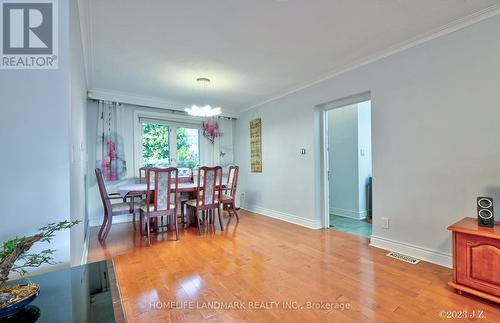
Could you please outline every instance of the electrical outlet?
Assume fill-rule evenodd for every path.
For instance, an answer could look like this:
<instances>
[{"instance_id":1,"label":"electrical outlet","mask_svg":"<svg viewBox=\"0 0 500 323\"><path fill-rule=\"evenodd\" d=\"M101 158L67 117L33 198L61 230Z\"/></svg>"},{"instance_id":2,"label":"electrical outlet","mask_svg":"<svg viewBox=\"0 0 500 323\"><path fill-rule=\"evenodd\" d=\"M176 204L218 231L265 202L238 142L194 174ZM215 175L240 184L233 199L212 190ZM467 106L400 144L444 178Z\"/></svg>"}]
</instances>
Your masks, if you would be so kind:
<instances>
[{"instance_id":1,"label":"electrical outlet","mask_svg":"<svg viewBox=\"0 0 500 323\"><path fill-rule=\"evenodd\" d=\"M382 228L387 229L389 229L389 218L382 218Z\"/></svg>"}]
</instances>

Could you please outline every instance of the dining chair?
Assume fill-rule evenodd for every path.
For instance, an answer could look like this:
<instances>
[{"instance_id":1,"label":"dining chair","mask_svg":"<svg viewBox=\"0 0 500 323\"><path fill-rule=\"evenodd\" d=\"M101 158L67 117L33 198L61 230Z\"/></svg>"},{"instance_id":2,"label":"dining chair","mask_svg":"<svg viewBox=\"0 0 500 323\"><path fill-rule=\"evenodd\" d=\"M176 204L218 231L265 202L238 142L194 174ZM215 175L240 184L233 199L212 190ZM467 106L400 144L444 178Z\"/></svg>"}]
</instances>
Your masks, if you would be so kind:
<instances>
[{"instance_id":1,"label":"dining chair","mask_svg":"<svg viewBox=\"0 0 500 323\"><path fill-rule=\"evenodd\" d=\"M183 192L185 193L180 193L179 199L181 210L181 216L182 222L184 226L187 226L185 207L187 201L192 198L192 196L190 192ZM194 169L192 168L180 168L179 170L180 174L179 179L179 183L193 183L194 181Z\"/></svg>"},{"instance_id":2,"label":"dining chair","mask_svg":"<svg viewBox=\"0 0 500 323\"><path fill-rule=\"evenodd\" d=\"M112 217L114 216L126 214L132 214L133 216L134 228L135 226L135 212L139 210L139 209L135 207L133 203L127 203L126 201L128 197L122 198L118 193L114 193L108 194L106 188L103 177L101 169L97 168L96 167L95 172L101 199L103 204L104 210L104 215L103 222L99 231L98 235L98 239L101 243L104 242L110 230L112 223ZM111 200L118 200L119 198L123 202L115 203L111 203Z\"/></svg>"},{"instance_id":3,"label":"dining chair","mask_svg":"<svg viewBox=\"0 0 500 323\"><path fill-rule=\"evenodd\" d=\"M228 180L225 188L222 188L222 192L221 203L222 207L227 209L229 216L231 216L231 211L233 212L239 222L239 217L235 205L235 201L239 168L238 166L230 166L229 169Z\"/></svg>"},{"instance_id":4,"label":"dining chair","mask_svg":"<svg viewBox=\"0 0 500 323\"><path fill-rule=\"evenodd\" d=\"M140 168L139 169L139 182L142 183L146 183L146 179L151 176L155 176L151 174L150 174L149 170L152 168L148 167L142 167ZM154 178L150 178L153 180L154 180Z\"/></svg>"},{"instance_id":5,"label":"dining chair","mask_svg":"<svg viewBox=\"0 0 500 323\"><path fill-rule=\"evenodd\" d=\"M221 190L216 189L222 182L222 169L219 165L215 167L200 167L198 170L198 180L196 192L196 198L185 202L189 209L194 211L198 227L199 233L201 236L201 223L203 219L204 226L207 222L214 223L215 212L217 212L222 232L224 230L221 215L219 208L221 200Z\"/></svg>"},{"instance_id":6,"label":"dining chair","mask_svg":"<svg viewBox=\"0 0 500 323\"><path fill-rule=\"evenodd\" d=\"M147 183L147 178L150 178L151 182L154 182L154 174L149 171L152 168L150 167L142 167L140 168L139 169L139 183L143 184ZM139 197L140 202L142 202L144 200L145 196L144 192L134 192L134 196ZM140 193L140 195L138 194L135 193ZM135 225L134 228L135 230Z\"/></svg>"},{"instance_id":7,"label":"dining chair","mask_svg":"<svg viewBox=\"0 0 500 323\"><path fill-rule=\"evenodd\" d=\"M173 223L176 235L176 240L179 240L177 220L178 179L178 169L174 167L170 167L168 168L152 168L148 171L150 176L146 177L147 181L146 198L145 200L141 202L140 213L140 218L141 234L144 235L144 225L143 221L146 220L146 224L148 240L148 245L151 246L151 232L150 227L152 218L156 218L158 228L166 226L159 226L159 218L167 217L166 225L168 227L170 223Z\"/></svg>"}]
</instances>

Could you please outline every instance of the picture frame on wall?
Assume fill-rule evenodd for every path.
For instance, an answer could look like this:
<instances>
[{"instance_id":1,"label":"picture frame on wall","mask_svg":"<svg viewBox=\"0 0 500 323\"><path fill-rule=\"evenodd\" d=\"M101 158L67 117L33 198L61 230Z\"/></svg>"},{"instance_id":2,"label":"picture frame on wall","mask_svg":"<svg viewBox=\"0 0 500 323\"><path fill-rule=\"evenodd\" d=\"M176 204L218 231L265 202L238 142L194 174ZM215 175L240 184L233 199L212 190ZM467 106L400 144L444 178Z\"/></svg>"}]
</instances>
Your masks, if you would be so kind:
<instances>
[{"instance_id":1,"label":"picture frame on wall","mask_svg":"<svg viewBox=\"0 0 500 323\"><path fill-rule=\"evenodd\" d=\"M261 118L257 118L250 121L250 144L251 150L250 154L251 160L251 172L256 173L262 173L262 123Z\"/></svg>"}]
</instances>

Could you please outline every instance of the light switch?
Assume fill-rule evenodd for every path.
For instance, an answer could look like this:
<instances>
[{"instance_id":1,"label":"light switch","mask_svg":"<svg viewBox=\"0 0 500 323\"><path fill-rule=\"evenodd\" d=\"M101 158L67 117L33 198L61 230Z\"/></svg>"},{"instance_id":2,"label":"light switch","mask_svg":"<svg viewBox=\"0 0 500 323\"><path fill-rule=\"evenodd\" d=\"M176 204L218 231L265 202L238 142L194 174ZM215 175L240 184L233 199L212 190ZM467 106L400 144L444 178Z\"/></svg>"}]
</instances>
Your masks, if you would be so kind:
<instances>
[{"instance_id":1,"label":"light switch","mask_svg":"<svg viewBox=\"0 0 500 323\"><path fill-rule=\"evenodd\" d=\"M364 149L360 149L360 156L365 156L365 150Z\"/></svg>"},{"instance_id":2,"label":"light switch","mask_svg":"<svg viewBox=\"0 0 500 323\"><path fill-rule=\"evenodd\" d=\"M305 155L306 153L306 149L302 148L301 150L300 148L300 153L301 155Z\"/></svg>"},{"instance_id":3,"label":"light switch","mask_svg":"<svg viewBox=\"0 0 500 323\"><path fill-rule=\"evenodd\" d=\"M389 229L389 218L387 218L383 217L382 220L382 228L387 229Z\"/></svg>"}]
</instances>

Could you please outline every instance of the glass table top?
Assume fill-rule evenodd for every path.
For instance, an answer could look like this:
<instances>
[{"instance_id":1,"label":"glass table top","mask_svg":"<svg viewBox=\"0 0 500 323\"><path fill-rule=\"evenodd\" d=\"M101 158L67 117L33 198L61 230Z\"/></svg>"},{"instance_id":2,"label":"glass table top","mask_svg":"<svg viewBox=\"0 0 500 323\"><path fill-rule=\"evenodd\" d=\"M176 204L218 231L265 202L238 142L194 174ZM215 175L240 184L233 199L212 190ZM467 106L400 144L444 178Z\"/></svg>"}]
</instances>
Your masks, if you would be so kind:
<instances>
[{"instance_id":1,"label":"glass table top","mask_svg":"<svg viewBox=\"0 0 500 323\"><path fill-rule=\"evenodd\" d=\"M56 271L29 277L30 281L40 286L40 292L38 297L24 309L8 319L0 319L0 322L48 322L52 323L61 322L125 322L120 295L115 277L114 268L112 261L102 261L89 264ZM8 282L10 285L27 283L27 279L21 279Z\"/></svg>"}]
</instances>

